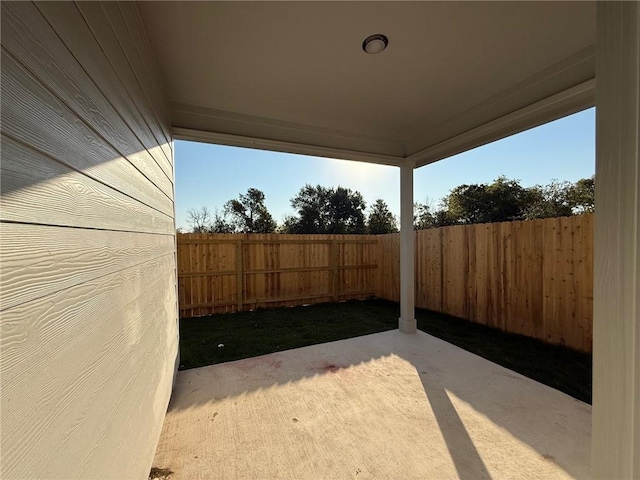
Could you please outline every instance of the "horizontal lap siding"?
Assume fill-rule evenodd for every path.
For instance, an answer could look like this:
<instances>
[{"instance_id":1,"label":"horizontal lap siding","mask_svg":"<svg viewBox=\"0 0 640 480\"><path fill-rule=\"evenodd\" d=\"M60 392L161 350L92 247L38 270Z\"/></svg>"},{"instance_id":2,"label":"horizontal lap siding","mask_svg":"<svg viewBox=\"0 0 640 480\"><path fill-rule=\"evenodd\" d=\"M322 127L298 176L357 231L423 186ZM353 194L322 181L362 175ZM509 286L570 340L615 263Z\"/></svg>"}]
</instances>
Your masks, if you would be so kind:
<instances>
[{"instance_id":1,"label":"horizontal lap siding","mask_svg":"<svg viewBox=\"0 0 640 480\"><path fill-rule=\"evenodd\" d=\"M0 359L2 427L1 469L3 478L147 478L169 399L177 355L177 311L174 219L173 148L167 113L155 68L135 5L87 3L2 3L2 208L0 220L1 355Z\"/></svg>"}]
</instances>

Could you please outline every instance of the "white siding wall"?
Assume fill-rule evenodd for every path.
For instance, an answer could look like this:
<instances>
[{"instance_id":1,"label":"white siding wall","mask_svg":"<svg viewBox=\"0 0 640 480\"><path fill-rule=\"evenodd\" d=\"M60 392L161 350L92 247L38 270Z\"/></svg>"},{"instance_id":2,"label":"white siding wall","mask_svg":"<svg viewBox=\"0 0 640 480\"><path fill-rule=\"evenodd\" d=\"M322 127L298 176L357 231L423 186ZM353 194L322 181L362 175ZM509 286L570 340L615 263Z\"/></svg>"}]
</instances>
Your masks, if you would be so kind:
<instances>
[{"instance_id":1,"label":"white siding wall","mask_svg":"<svg viewBox=\"0 0 640 480\"><path fill-rule=\"evenodd\" d=\"M1 478L147 478L170 395L178 352L174 222L173 147L169 121L155 64L135 5L111 3L2 3L2 136L0 240L0 272Z\"/></svg>"},{"instance_id":2,"label":"white siding wall","mask_svg":"<svg viewBox=\"0 0 640 480\"><path fill-rule=\"evenodd\" d=\"M598 2L596 137L596 207L594 241L594 298L592 474L594 479L640 479L640 140L640 2Z\"/></svg>"}]
</instances>

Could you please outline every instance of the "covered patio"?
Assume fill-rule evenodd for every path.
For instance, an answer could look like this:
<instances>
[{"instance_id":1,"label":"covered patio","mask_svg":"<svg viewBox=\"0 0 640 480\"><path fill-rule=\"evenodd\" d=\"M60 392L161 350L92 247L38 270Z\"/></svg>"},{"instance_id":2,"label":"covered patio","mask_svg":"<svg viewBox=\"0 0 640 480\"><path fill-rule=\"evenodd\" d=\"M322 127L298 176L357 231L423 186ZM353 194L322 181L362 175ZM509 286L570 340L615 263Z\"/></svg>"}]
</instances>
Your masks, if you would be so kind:
<instances>
[{"instance_id":1,"label":"covered patio","mask_svg":"<svg viewBox=\"0 0 640 480\"><path fill-rule=\"evenodd\" d=\"M246 398L246 409L228 431L228 441L206 436L214 448L234 442L238 449L220 450L216 459L233 458L219 473L243 476L295 476L371 472L371 476L433 476L454 475L516 477L524 470L535 476L589 476L589 464L595 477L629 478L640 472L638 449L638 345L637 260L638 244L638 66L640 11L636 2L306 2L238 4L226 3L191 4L188 8L172 3L140 3L142 18L167 91L175 139L179 139L391 165L400 169L400 333L416 334L413 211L413 169L597 105L593 419L592 456L586 446L590 409L530 381L518 380L537 393L515 399L514 380L478 360L479 372L454 366L468 357L462 352L440 359L424 335L403 339L396 333L400 348L364 347L353 360L348 352L313 360L358 365L310 378L296 370L310 364L302 358L293 371L265 366L264 374L283 379L285 384L233 399L233 409ZM347 411L355 411L367 438L378 438L381 425L385 449L367 448L354 430L343 431L348 447L319 430L298 445L290 461L276 454L278 443L271 438L286 429L302 428L306 422L286 419L304 413L305 394L321 403L335 392ZM192 395L223 395L242 376L235 369L251 362L201 369L200 375L220 375L219 385ZM359 404L354 402L356 384L341 384L339 375L359 374L361 370L379 378ZM580 429L536 414L567 403L567 419L583 413ZM296 413L271 416L268 406L284 390ZM198 373L181 374L166 428L180 415L182 381ZM373 56L367 51L366 38L382 34L387 49ZM403 422L413 415L432 426L419 434ZM483 378L484 388L458 395L456 387L476 385ZM456 428L437 420L446 417L456 425L473 425L479 430ZM412 342L426 342L418 356L410 355ZM509 447L492 448L494 431ZM582 446L578 453L562 455L574 442ZM253 392L250 374L241 388ZM398 392L412 391L413 404ZM302 350L312 355L328 346ZM428 362L441 369L436 377ZM462 407L454 416L450 404ZM328 426L340 417L324 418ZM504 395L498 395L497 385L504 385ZM221 410L232 405L214 402ZM163 440L156 461L162 460ZM250 456L263 451L260 461ZM303 457L312 462L303 468Z\"/></svg>"},{"instance_id":2,"label":"covered patio","mask_svg":"<svg viewBox=\"0 0 640 480\"><path fill-rule=\"evenodd\" d=\"M237 478L242 479L271 478L311 479L326 478L453 478L469 479L496 478L586 478L590 477L591 406L420 331L410 336L396 330L179 372L153 466L172 471L171 479Z\"/></svg>"},{"instance_id":3,"label":"covered patio","mask_svg":"<svg viewBox=\"0 0 640 480\"><path fill-rule=\"evenodd\" d=\"M154 465L174 470L176 477L425 477L563 477L632 478L640 477L640 234L640 4L636 2L2 2L2 190L0 271L2 448L0 462L3 478L146 478L164 425ZM401 312L398 331L179 373L174 140L204 142L390 165L401 170ZM596 209L594 262L593 427L590 440L590 407L416 331L414 305L413 169L596 105ZM373 34L386 36L387 49L371 55L363 41Z\"/></svg>"}]
</instances>

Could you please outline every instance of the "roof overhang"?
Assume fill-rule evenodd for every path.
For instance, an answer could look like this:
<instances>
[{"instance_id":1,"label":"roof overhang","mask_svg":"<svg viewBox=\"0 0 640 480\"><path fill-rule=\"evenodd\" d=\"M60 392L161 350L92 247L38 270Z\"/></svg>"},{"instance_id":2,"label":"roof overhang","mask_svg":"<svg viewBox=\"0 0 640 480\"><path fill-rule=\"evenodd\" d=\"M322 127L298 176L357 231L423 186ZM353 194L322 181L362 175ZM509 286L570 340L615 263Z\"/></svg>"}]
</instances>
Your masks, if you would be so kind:
<instances>
[{"instance_id":1,"label":"roof overhang","mask_svg":"<svg viewBox=\"0 0 640 480\"><path fill-rule=\"evenodd\" d=\"M395 165L410 163L418 167L587 108L595 104L595 2L140 2L139 7L166 90L175 138L261 149ZM372 33L384 33L389 39L389 47L379 55L368 55L361 48L362 40Z\"/></svg>"}]
</instances>

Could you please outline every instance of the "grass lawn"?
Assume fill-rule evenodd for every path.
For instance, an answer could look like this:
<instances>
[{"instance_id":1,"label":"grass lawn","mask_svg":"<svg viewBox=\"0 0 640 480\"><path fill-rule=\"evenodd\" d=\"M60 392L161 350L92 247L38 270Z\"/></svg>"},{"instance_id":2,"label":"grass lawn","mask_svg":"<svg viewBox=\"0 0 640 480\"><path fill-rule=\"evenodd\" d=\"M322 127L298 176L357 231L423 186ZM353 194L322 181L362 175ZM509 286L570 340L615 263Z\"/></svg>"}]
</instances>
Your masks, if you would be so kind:
<instances>
[{"instance_id":1,"label":"grass lawn","mask_svg":"<svg viewBox=\"0 0 640 480\"><path fill-rule=\"evenodd\" d=\"M241 359L294 348L375 333L397 328L399 304L382 300L367 300L267 310L184 319L180 319L180 338L181 370ZM591 382L592 356L559 346L552 346L531 338L507 333L453 317L416 308L417 327L423 331L586 402L591 404Z\"/></svg>"}]
</instances>

